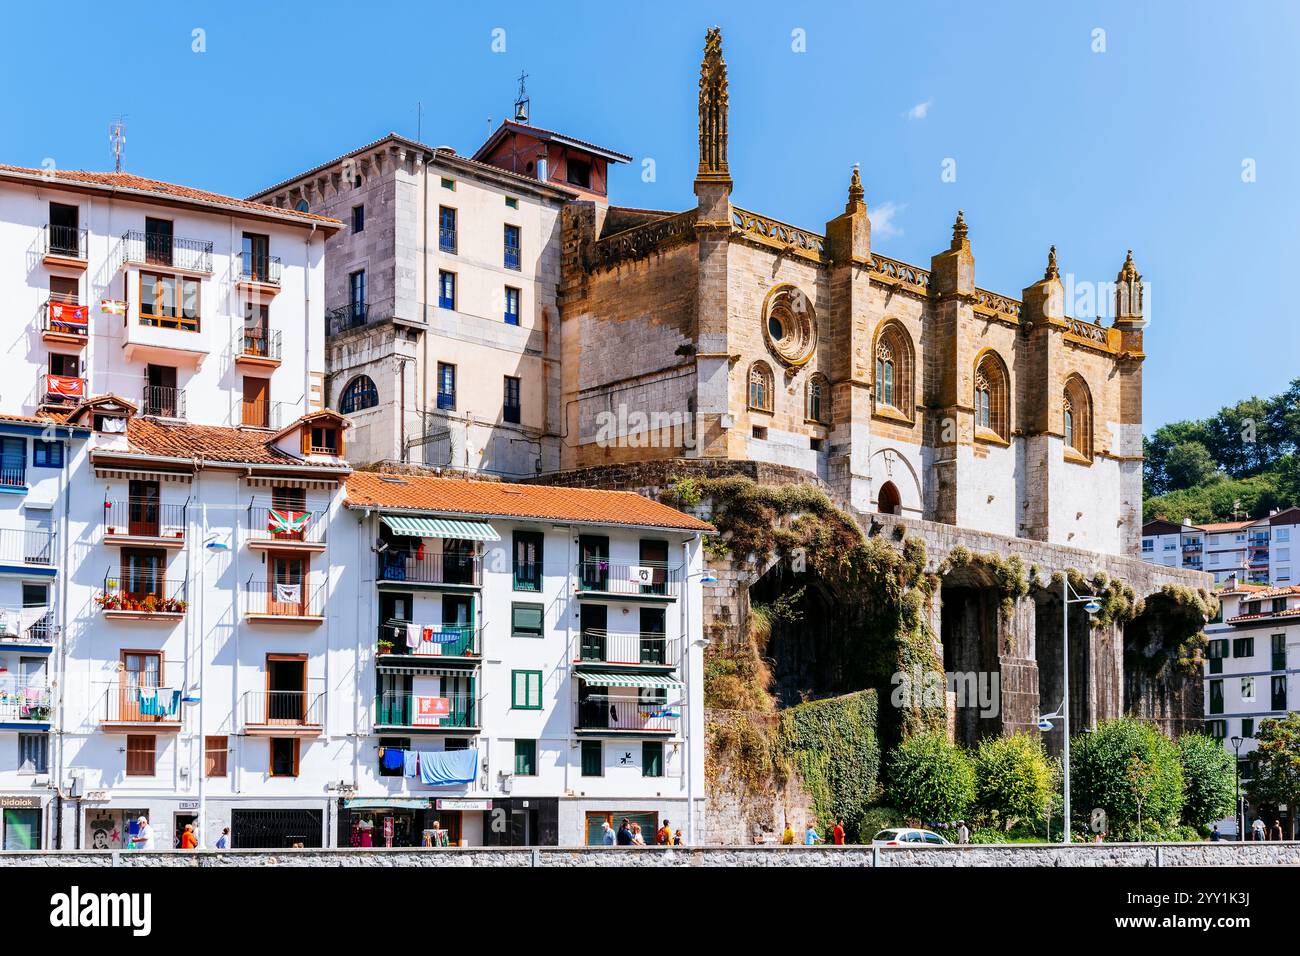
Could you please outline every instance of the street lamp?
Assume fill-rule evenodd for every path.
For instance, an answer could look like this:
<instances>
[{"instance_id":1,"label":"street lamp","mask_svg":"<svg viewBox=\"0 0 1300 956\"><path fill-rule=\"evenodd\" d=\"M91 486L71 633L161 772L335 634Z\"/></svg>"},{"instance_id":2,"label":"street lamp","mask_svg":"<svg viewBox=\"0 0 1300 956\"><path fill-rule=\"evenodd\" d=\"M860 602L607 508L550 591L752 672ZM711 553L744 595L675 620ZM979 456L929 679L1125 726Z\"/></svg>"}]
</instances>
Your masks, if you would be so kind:
<instances>
[{"instance_id":1,"label":"street lamp","mask_svg":"<svg viewBox=\"0 0 1300 956\"><path fill-rule=\"evenodd\" d=\"M1241 736L1234 736L1229 738L1234 750L1234 767L1235 781L1234 796L1235 800L1234 807L1234 822L1237 832L1238 843L1244 840L1244 824L1240 786L1240 748L1244 741Z\"/></svg>"}]
</instances>

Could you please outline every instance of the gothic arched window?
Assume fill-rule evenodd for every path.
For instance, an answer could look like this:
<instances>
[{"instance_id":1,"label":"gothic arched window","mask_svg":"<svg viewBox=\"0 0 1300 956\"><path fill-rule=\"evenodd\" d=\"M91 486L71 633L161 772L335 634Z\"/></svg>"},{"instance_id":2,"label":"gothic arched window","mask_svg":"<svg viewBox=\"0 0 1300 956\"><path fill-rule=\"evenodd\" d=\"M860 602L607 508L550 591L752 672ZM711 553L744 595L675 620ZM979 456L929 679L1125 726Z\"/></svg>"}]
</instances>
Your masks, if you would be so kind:
<instances>
[{"instance_id":1,"label":"gothic arched window","mask_svg":"<svg viewBox=\"0 0 1300 956\"><path fill-rule=\"evenodd\" d=\"M1010 438L1009 389L1009 379L1005 366L995 352L986 352L976 366L974 400L976 433L1006 441Z\"/></svg>"},{"instance_id":2,"label":"gothic arched window","mask_svg":"<svg viewBox=\"0 0 1300 956\"><path fill-rule=\"evenodd\" d=\"M757 361L751 366L749 378L748 406L753 409L768 412L774 411L774 396L773 375L769 366L764 361Z\"/></svg>"},{"instance_id":3,"label":"gothic arched window","mask_svg":"<svg viewBox=\"0 0 1300 956\"><path fill-rule=\"evenodd\" d=\"M914 412L913 371L914 363L911 339L907 332L899 323L891 321L883 326L877 338L875 353L875 377L874 400L877 407L888 407L900 412L910 420Z\"/></svg>"},{"instance_id":4,"label":"gothic arched window","mask_svg":"<svg viewBox=\"0 0 1300 956\"><path fill-rule=\"evenodd\" d=\"M359 375L351 380L344 390L340 403L340 411L347 414L377 406L379 401L377 389L373 381L367 375Z\"/></svg>"},{"instance_id":5,"label":"gothic arched window","mask_svg":"<svg viewBox=\"0 0 1300 956\"><path fill-rule=\"evenodd\" d=\"M1092 459L1092 404L1090 394L1086 384L1079 375L1073 375L1067 380L1062 397L1063 431L1067 453L1072 450L1084 459Z\"/></svg>"},{"instance_id":6,"label":"gothic arched window","mask_svg":"<svg viewBox=\"0 0 1300 956\"><path fill-rule=\"evenodd\" d=\"M824 424L829 424L832 418L830 382L823 373L814 373L810 378L807 384L807 402L806 417L810 420Z\"/></svg>"}]
</instances>

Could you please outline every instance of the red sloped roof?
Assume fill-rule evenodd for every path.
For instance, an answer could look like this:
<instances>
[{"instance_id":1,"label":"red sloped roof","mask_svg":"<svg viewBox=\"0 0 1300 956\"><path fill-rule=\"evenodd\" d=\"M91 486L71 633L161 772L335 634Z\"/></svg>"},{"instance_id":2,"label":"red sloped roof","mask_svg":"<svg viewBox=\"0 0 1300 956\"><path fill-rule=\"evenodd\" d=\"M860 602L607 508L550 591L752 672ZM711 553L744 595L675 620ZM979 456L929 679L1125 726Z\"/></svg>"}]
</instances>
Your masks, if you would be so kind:
<instances>
[{"instance_id":1,"label":"red sloped roof","mask_svg":"<svg viewBox=\"0 0 1300 956\"><path fill-rule=\"evenodd\" d=\"M432 512L449 515L470 515L583 522L596 524L653 527L694 532L713 532L713 525L668 506L631 492L515 484L419 475L385 475L363 472L352 474L347 480L346 504L351 507L370 507Z\"/></svg>"}]
</instances>

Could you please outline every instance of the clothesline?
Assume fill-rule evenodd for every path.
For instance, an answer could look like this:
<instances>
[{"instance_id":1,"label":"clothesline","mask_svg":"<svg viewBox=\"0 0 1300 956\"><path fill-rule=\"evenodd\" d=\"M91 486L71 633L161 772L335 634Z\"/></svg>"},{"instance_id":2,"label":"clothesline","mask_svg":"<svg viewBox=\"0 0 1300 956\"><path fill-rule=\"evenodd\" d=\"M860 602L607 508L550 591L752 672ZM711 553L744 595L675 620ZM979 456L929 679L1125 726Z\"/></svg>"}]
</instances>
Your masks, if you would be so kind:
<instances>
[{"instance_id":1,"label":"clothesline","mask_svg":"<svg viewBox=\"0 0 1300 956\"><path fill-rule=\"evenodd\" d=\"M420 751L391 747L381 747L379 753L381 765L386 770L401 770L404 777L417 778L422 784L434 786L447 786L473 783L477 776L478 764L478 749L468 749L457 751Z\"/></svg>"}]
</instances>

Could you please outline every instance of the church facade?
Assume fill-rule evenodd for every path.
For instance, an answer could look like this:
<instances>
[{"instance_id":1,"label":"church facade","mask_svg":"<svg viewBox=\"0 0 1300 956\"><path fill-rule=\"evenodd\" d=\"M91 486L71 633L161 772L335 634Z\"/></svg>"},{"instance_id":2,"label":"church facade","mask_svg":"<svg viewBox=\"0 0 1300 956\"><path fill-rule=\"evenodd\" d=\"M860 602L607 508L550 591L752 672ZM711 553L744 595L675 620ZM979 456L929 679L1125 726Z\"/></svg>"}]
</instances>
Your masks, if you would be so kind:
<instances>
[{"instance_id":1,"label":"church facade","mask_svg":"<svg viewBox=\"0 0 1300 956\"><path fill-rule=\"evenodd\" d=\"M948 243L925 268L891 259L873 249L864 185L854 167L844 209L819 234L734 205L727 155L729 89L719 30L712 29L706 41L699 88L699 157L695 207L678 213L624 208L586 200L566 203L562 220L561 339L562 467L566 469L684 457L772 462L800 469L825 481L841 501L859 512L882 512L1113 554L1136 554L1141 524L1142 281L1129 254L1116 278L1114 320L1108 327L1064 314L1064 290L1053 247L1043 275L1016 298L977 287L972 241L959 211Z\"/></svg>"}]
</instances>

